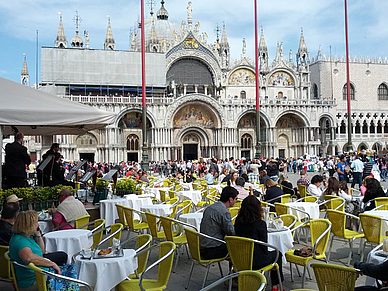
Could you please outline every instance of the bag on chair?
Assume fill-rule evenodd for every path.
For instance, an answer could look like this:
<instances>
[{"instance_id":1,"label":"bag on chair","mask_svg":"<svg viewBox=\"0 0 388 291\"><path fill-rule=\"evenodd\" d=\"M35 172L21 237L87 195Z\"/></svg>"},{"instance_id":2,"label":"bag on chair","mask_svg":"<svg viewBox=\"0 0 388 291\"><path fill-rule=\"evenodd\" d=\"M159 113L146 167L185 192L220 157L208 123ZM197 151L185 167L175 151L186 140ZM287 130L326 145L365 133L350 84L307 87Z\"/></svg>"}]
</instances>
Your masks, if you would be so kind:
<instances>
[{"instance_id":1,"label":"bag on chair","mask_svg":"<svg viewBox=\"0 0 388 291\"><path fill-rule=\"evenodd\" d=\"M47 287L47 291L79 291L79 285L76 283L70 282L65 280L52 277L48 276L46 281ZM61 271L61 275L75 279L77 279L77 274L76 270L75 265L71 265L67 264L65 265L59 266L59 267ZM52 274L56 272L51 266L49 270Z\"/></svg>"}]
</instances>

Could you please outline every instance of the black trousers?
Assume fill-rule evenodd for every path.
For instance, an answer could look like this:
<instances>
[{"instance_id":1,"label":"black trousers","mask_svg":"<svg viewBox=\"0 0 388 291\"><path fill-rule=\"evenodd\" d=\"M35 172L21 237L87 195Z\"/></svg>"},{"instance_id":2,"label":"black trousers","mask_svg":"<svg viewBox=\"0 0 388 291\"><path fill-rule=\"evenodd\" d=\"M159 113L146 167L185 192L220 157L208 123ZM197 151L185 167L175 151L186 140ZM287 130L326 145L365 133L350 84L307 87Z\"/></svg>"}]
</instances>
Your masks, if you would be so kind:
<instances>
[{"instance_id":1,"label":"black trousers","mask_svg":"<svg viewBox=\"0 0 388 291\"><path fill-rule=\"evenodd\" d=\"M254 258L252 268L253 270L257 270L262 268L274 262L276 256L276 252L274 251L270 251L264 256L257 257L256 255ZM272 285L277 285L279 284L279 280L276 269L274 270L270 273ZM279 255L277 262L279 269L281 280L283 283L284 279L284 278L282 270L282 255L280 252Z\"/></svg>"},{"instance_id":2,"label":"black trousers","mask_svg":"<svg viewBox=\"0 0 388 291\"><path fill-rule=\"evenodd\" d=\"M360 172L353 172L353 180L351 184L351 188L355 188L354 187L356 183L360 185L358 186L361 187L362 183L362 173Z\"/></svg>"},{"instance_id":3,"label":"black trousers","mask_svg":"<svg viewBox=\"0 0 388 291\"><path fill-rule=\"evenodd\" d=\"M63 265L67 263L68 256L65 252L61 251L56 251L58 252L53 252L46 254L43 255L43 257L52 261L56 263L58 266Z\"/></svg>"},{"instance_id":4,"label":"black trousers","mask_svg":"<svg viewBox=\"0 0 388 291\"><path fill-rule=\"evenodd\" d=\"M225 244L220 245L220 246L212 248L204 248L200 250L200 253L202 258L207 260L212 259L222 258L226 256L228 254L228 250L227 249L226 244Z\"/></svg>"}]
</instances>

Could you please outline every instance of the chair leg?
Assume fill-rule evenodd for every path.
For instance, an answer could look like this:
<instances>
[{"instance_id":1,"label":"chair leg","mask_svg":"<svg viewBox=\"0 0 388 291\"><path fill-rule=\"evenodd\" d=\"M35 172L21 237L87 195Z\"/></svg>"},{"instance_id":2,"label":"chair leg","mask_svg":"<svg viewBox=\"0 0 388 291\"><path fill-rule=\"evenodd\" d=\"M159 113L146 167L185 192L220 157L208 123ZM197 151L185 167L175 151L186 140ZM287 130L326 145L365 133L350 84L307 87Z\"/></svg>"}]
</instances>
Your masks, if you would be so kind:
<instances>
[{"instance_id":1,"label":"chair leg","mask_svg":"<svg viewBox=\"0 0 388 291\"><path fill-rule=\"evenodd\" d=\"M307 266L305 265L304 267L302 279L302 289L304 289L305 281L306 270Z\"/></svg>"},{"instance_id":2,"label":"chair leg","mask_svg":"<svg viewBox=\"0 0 388 291\"><path fill-rule=\"evenodd\" d=\"M332 236L329 248L329 253L327 257L327 261L330 261L331 251L333 243L334 237L334 235L332 235Z\"/></svg>"},{"instance_id":3,"label":"chair leg","mask_svg":"<svg viewBox=\"0 0 388 291\"><path fill-rule=\"evenodd\" d=\"M353 249L353 240L350 239L349 242L349 248L350 250L347 263L347 266L350 266L350 263L352 255Z\"/></svg>"},{"instance_id":4,"label":"chair leg","mask_svg":"<svg viewBox=\"0 0 388 291\"><path fill-rule=\"evenodd\" d=\"M361 256L360 261L362 262L364 257L366 242L368 241L365 240L363 244L363 246L361 250Z\"/></svg>"},{"instance_id":5,"label":"chair leg","mask_svg":"<svg viewBox=\"0 0 388 291\"><path fill-rule=\"evenodd\" d=\"M218 262L218 265L221 277L222 279L223 275L222 268L220 262Z\"/></svg>"},{"instance_id":6,"label":"chair leg","mask_svg":"<svg viewBox=\"0 0 388 291\"><path fill-rule=\"evenodd\" d=\"M185 247L188 259L190 259L190 256L188 250L187 244L185 244Z\"/></svg>"},{"instance_id":7,"label":"chair leg","mask_svg":"<svg viewBox=\"0 0 388 291\"><path fill-rule=\"evenodd\" d=\"M206 271L203 282L202 287L203 288L204 288L208 275L211 263L208 263L207 266Z\"/></svg>"},{"instance_id":8,"label":"chair leg","mask_svg":"<svg viewBox=\"0 0 388 291\"><path fill-rule=\"evenodd\" d=\"M312 280L311 276L308 265L306 267L308 275L310 280Z\"/></svg>"},{"instance_id":9,"label":"chair leg","mask_svg":"<svg viewBox=\"0 0 388 291\"><path fill-rule=\"evenodd\" d=\"M195 262L194 264L194 261L192 261L192 263L189 275L186 286L185 285L185 289L187 289L189 285L189 284L192 274Z\"/></svg>"},{"instance_id":10,"label":"chair leg","mask_svg":"<svg viewBox=\"0 0 388 291\"><path fill-rule=\"evenodd\" d=\"M180 249L179 251L180 246L179 246L176 251L176 257L175 264L173 272L176 273L176 270L179 259L179 255L180 257L179 253Z\"/></svg>"},{"instance_id":11,"label":"chair leg","mask_svg":"<svg viewBox=\"0 0 388 291\"><path fill-rule=\"evenodd\" d=\"M282 282L279 267L277 270L278 281L279 280L280 291L283 291ZM274 283L272 282L271 282L272 284Z\"/></svg>"},{"instance_id":12,"label":"chair leg","mask_svg":"<svg viewBox=\"0 0 388 291\"><path fill-rule=\"evenodd\" d=\"M298 276L301 277L300 270L299 272L298 266L299 265L295 264L296 269L298 273Z\"/></svg>"},{"instance_id":13,"label":"chair leg","mask_svg":"<svg viewBox=\"0 0 388 291\"><path fill-rule=\"evenodd\" d=\"M294 282L292 268L292 263L290 263L290 272L291 278L291 282Z\"/></svg>"}]
</instances>

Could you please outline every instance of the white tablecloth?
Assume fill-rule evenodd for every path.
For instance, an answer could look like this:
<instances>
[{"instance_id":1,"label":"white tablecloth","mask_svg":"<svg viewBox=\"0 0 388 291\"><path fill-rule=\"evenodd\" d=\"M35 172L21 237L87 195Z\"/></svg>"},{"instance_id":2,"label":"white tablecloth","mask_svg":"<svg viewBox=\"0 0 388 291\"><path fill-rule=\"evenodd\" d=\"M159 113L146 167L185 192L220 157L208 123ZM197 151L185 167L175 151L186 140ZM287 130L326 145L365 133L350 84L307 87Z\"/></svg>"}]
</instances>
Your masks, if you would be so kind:
<instances>
[{"instance_id":1,"label":"white tablecloth","mask_svg":"<svg viewBox=\"0 0 388 291\"><path fill-rule=\"evenodd\" d=\"M185 191L188 190L192 191L193 189L192 183L181 183L182 186Z\"/></svg>"},{"instance_id":2,"label":"white tablecloth","mask_svg":"<svg viewBox=\"0 0 388 291\"><path fill-rule=\"evenodd\" d=\"M118 215L117 210L115 205L117 204L129 207L129 200L125 198L120 198L118 199L113 199L101 200L100 203L100 217L105 220L105 225L106 227L111 225L114 224L116 219L118 219Z\"/></svg>"},{"instance_id":3,"label":"white tablecloth","mask_svg":"<svg viewBox=\"0 0 388 291\"><path fill-rule=\"evenodd\" d=\"M388 230L388 210L374 210L369 211L365 211L364 214L372 215L380 217L387 220L383 221L382 222L382 235L386 235L385 234Z\"/></svg>"},{"instance_id":4,"label":"white tablecloth","mask_svg":"<svg viewBox=\"0 0 388 291\"><path fill-rule=\"evenodd\" d=\"M287 230L272 232L268 231L268 243L273 245L277 247L283 255L282 259L284 264L286 263L285 252L293 248L293 239L291 231L288 228ZM200 232L200 226L203 215L201 211L200 213L195 213L183 214L178 217L180 221L188 223L192 225Z\"/></svg>"},{"instance_id":5,"label":"white tablecloth","mask_svg":"<svg viewBox=\"0 0 388 291\"><path fill-rule=\"evenodd\" d=\"M52 231L54 227L52 220L39 220L38 223L39 223L39 227L43 235L44 234Z\"/></svg>"},{"instance_id":6,"label":"white tablecloth","mask_svg":"<svg viewBox=\"0 0 388 291\"><path fill-rule=\"evenodd\" d=\"M177 192L177 195L180 196L181 200L186 200L186 198L190 199L196 206L201 200L202 199L201 192L200 190L192 190L190 191L183 191Z\"/></svg>"},{"instance_id":7,"label":"white tablecloth","mask_svg":"<svg viewBox=\"0 0 388 291\"><path fill-rule=\"evenodd\" d=\"M79 252L84 248L89 248L92 244L92 236L88 237L91 232L89 230L79 229L71 229L67 230L54 231L44 235L46 250L50 252L59 251L63 251L67 253L68 257L68 263L70 263L73 255Z\"/></svg>"},{"instance_id":8,"label":"white tablecloth","mask_svg":"<svg viewBox=\"0 0 388 291\"><path fill-rule=\"evenodd\" d=\"M179 216L179 220L186 223L193 225L196 229L198 231L200 231L200 226L203 215L203 212L198 212L200 213L193 213L183 214Z\"/></svg>"},{"instance_id":9,"label":"white tablecloth","mask_svg":"<svg viewBox=\"0 0 388 291\"><path fill-rule=\"evenodd\" d=\"M161 216L167 216L171 214L172 212L172 208L170 204L158 204L152 205L146 205L142 207L141 206L141 211L147 212Z\"/></svg>"},{"instance_id":10,"label":"white tablecloth","mask_svg":"<svg viewBox=\"0 0 388 291\"><path fill-rule=\"evenodd\" d=\"M129 249L124 249L124 257L97 259L88 260L82 259L79 255L76 259L75 265L77 270L78 279L87 282L93 287L95 291L107 291L112 289L129 275L135 272L137 268L137 258L135 258L135 250Z\"/></svg>"},{"instance_id":11,"label":"white tablecloth","mask_svg":"<svg viewBox=\"0 0 388 291\"><path fill-rule=\"evenodd\" d=\"M268 243L273 245L277 247L282 254L284 256L282 257L283 263L284 263L288 262L286 260L285 253L293 247L293 239L291 231L289 229L285 230L273 232L268 231Z\"/></svg>"},{"instance_id":12,"label":"white tablecloth","mask_svg":"<svg viewBox=\"0 0 388 291\"><path fill-rule=\"evenodd\" d=\"M318 203L306 202L288 202L290 203L286 203L286 205L299 209L308 213L309 213L311 219L318 219L319 217L319 207ZM289 213L294 215L297 216L298 220L300 220L308 216L301 212L291 208L289 208Z\"/></svg>"},{"instance_id":13,"label":"white tablecloth","mask_svg":"<svg viewBox=\"0 0 388 291\"><path fill-rule=\"evenodd\" d=\"M166 191L166 196L167 194L166 200L168 196L168 192L170 188L171 187L156 187L154 188L147 188L146 192L152 193L156 199L158 199L160 202L160 194L159 190L163 190Z\"/></svg>"},{"instance_id":14,"label":"white tablecloth","mask_svg":"<svg viewBox=\"0 0 388 291\"><path fill-rule=\"evenodd\" d=\"M372 263L376 265L380 264L387 260L388 257L385 257L377 254L382 252L381 248L380 250L372 253L373 252L370 252L367 258L367 263ZM365 285L368 286L375 286L376 280L377 279L367 276L366 278Z\"/></svg>"},{"instance_id":15,"label":"white tablecloth","mask_svg":"<svg viewBox=\"0 0 388 291\"><path fill-rule=\"evenodd\" d=\"M215 188L218 192L220 195L223 189L226 185L217 184L215 185L210 185L208 186L209 190Z\"/></svg>"}]
</instances>

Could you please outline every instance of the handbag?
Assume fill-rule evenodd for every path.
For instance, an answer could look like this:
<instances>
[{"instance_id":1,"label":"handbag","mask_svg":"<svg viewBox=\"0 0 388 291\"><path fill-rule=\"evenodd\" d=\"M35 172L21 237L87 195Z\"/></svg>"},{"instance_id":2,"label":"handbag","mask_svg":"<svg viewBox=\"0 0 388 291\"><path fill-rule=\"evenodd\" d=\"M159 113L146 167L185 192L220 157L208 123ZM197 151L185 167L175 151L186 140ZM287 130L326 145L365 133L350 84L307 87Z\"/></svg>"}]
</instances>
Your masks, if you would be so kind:
<instances>
[{"instance_id":1,"label":"handbag","mask_svg":"<svg viewBox=\"0 0 388 291\"><path fill-rule=\"evenodd\" d=\"M47 279L46 283L47 287L47 291L79 291L79 285L76 283L72 282L62 279L60 279L48 276ZM77 279L77 274L76 270L75 265L65 264L66 265L59 266L62 275L70 278ZM50 266L49 272L55 273L56 271L51 267Z\"/></svg>"}]
</instances>

